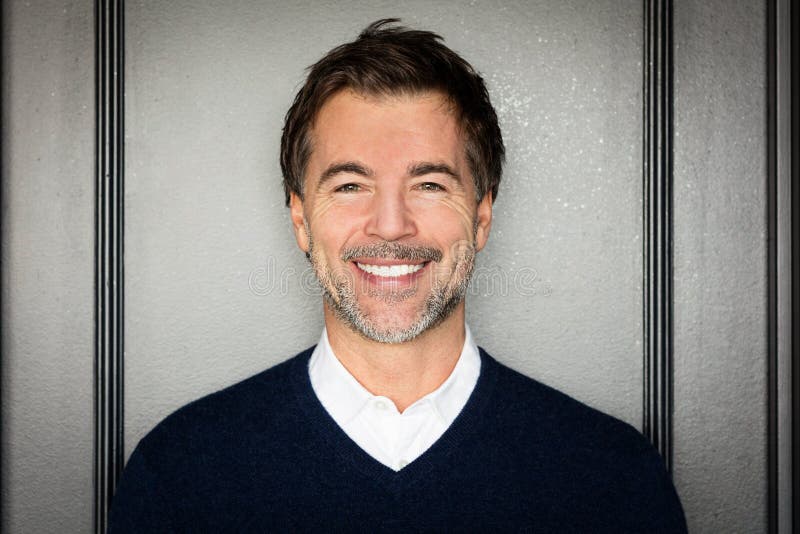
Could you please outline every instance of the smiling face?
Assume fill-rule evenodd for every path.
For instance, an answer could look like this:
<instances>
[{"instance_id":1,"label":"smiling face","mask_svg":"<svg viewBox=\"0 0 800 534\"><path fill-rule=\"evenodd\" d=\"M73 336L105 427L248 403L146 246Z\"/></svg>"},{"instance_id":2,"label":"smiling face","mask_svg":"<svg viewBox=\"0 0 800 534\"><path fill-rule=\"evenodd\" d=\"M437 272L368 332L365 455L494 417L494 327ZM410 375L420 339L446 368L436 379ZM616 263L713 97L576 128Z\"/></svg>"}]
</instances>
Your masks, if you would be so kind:
<instances>
[{"instance_id":1,"label":"smiling face","mask_svg":"<svg viewBox=\"0 0 800 534\"><path fill-rule=\"evenodd\" d=\"M312 151L306 168L303 200L292 194L291 214L299 247L308 253L325 292L326 304L340 322L372 340L387 343L402 343L451 318L458 309L457 319L463 322L463 297L473 268L475 253L485 245L491 221L491 194L478 202L456 117L445 98L438 93L390 97L362 96L345 89L329 99L318 113L312 132Z\"/></svg>"}]
</instances>

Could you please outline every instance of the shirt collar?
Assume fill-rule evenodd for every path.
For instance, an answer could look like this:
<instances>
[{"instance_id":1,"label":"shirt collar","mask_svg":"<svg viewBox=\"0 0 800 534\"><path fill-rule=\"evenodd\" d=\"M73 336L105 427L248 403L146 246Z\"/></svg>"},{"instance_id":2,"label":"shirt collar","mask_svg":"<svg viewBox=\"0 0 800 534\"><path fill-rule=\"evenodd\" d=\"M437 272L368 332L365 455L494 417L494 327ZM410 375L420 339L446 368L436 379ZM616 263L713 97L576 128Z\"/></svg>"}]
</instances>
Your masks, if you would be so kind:
<instances>
[{"instance_id":1,"label":"shirt collar","mask_svg":"<svg viewBox=\"0 0 800 534\"><path fill-rule=\"evenodd\" d=\"M324 329L309 361L309 374L314 392L334 420L341 426L346 425L356 417L375 396L367 390L351 375L334 354L329 342L326 329ZM454 420L466 403L476 384L480 371L480 357L478 348L467 325L465 325L465 341L460 355L452 372L437 389L418 400L406 409L405 413L419 405L430 402L443 422L448 425Z\"/></svg>"}]
</instances>

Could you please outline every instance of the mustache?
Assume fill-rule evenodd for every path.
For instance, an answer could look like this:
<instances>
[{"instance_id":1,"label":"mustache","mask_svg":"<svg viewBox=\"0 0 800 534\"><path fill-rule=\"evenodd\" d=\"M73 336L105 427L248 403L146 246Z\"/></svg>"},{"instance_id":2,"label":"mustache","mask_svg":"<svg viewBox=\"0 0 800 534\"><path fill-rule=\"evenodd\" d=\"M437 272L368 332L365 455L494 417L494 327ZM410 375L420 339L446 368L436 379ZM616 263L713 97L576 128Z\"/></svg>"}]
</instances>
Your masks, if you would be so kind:
<instances>
[{"instance_id":1,"label":"mustache","mask_svg":"<svg viewBox=\"0 0 800 534\"><path fill-rule=\"evenodd\" d=\"M441 250L432 247L418 246L389 242L381 242L373 244L356 246L344 250L341 257L342 261L349 261L355 258L362 257L379 257L402 260L423 261L432 261L439 262L443 259L443 254Z\"/></svg>"}]
</instances>

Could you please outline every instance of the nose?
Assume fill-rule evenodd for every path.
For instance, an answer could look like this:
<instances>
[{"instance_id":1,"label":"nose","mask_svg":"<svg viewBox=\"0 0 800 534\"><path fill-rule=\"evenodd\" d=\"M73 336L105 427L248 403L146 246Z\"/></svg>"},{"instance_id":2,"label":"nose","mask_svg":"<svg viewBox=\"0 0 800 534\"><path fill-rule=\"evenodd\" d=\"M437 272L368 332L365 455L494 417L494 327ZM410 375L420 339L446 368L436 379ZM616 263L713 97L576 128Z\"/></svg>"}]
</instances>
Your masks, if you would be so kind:
<instances>
[{"instance_id":1,"label":"nose","mask_svg":"<svg viewBox=\"0 0 800 534\"><path fill-rule=\"evenodd\" d=\"M416 226L404 196L401 192L383 191L375 194L370 207L371 213L365 230L368 235L387 241L394 241L414 235L416 231Z\"/></svg>"}]
</instances>

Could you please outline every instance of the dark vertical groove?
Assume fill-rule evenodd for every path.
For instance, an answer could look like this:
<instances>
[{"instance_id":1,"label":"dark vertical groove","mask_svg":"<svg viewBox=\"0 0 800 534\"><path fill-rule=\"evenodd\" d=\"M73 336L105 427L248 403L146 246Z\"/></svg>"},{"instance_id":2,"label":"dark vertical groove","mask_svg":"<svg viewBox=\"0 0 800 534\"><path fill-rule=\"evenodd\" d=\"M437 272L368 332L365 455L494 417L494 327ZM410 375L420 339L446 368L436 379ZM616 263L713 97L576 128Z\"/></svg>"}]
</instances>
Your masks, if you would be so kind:
<instances>
[{"instance_id":1,"label":"dark vertical groove","mask_svg":"<svg viewBox=\"0 0 800 534\"><path fill-rule=\"evenodd\" d=\"M672 466L672 364L673 355L672 332L672 253L673 109L672 5L671 0L644 0L644 47L643 90L644 96L643 199L644 213L643 268L644 384L643 431L661 454L669 471Z\"/></svg>"},{"instance_id":2,"label":"dark vertical groove","mask_svg":"<svg viewBox=\"0 0 800 534\"><path fill-rule=\"evenodd\" d=\"M6 145L6 139L0 136L0 206L5 206L3 195L4 185L2 180L7 179L5 164L7 160ZM0 392L0 466L5 466L4 457L8 452L4 446L5 440L5 422L3 417L2 392ZM2 470L0 470L0 530L4 524L5 516L4 504L6 500L3 496L8 495L9 489L6 481L7 477L2 475ZM0 53L0 96L3 100L10 91L6 85L6 59L5 54ZM0 52L9 45L8 30L5 25L5 8L0 5ZM4 216L0 212L0 273L4 273L2 258L6 254L2 243L5 238L3 220ZM2 347L5 347L1 327L0 330L0 381L4 374L3 366ZM5 104L0 101L0 127L7 127L5 109ZM2 315L2 295L6 293L6 288L2 286L2 278L0 278L0 325L5 319Z\"/></svg>"},{"instance_id":3,"label":"dark vertical groove","mask_svg":"<svg viewBox=\"0 0 800 534\"><path fill-rule=\"evenodd\" d=\"M123 62L124 58L123 35L123 0L95 0L96 34L96 148L95 265L95 378L94 495L94 531L102 534L107 528L109 506L123 466L123 230L124 100Z\"/></svg>"},{"instance_id":4,"label":"dark vertical groove","mask_svg":"<svg viewBox=\"0 0 800 534\"><path fill-rule=\"evenodd\" d=\"M767 39L766 61L767 93L766 97L767 109L767 182L766 186L767 194L766 222L767 232L767 420L767 529L770 534L778 533L778 274L777 165L778 149L777 138L777 37L776 0L766 0L767 22L766 35Z\"/></svg>"},{"instance_id":5,"label":"dark vertical groove","mask_svg":"<svg viewBox=\"0 0 800 534\"><path fill-rule=\"evenodd\" d=\"M800 534L800 327L796 326L800 323L800 94L800 87L796 86L800 68L800 11L795 4L788 2L790 21L789 79L790 89L789 103L791 110L790 126L791 220L791 322L794 326L790 335L792 351L791 356L792 375L791 380L791 400L790 404L791 414L791 485L792 533Z\"/></svg>"}]
</instances>

